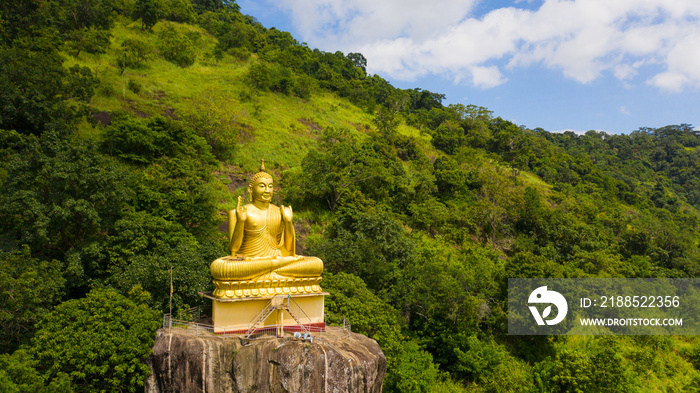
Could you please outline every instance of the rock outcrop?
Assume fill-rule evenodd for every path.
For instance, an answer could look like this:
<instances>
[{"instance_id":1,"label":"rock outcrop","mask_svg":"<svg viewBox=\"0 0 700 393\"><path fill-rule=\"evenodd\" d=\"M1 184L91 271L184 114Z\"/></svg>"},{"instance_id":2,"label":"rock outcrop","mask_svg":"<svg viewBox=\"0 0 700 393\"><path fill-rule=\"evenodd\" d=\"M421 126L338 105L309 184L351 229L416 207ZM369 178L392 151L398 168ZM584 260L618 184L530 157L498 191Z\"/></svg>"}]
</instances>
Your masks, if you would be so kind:
<instances>
[{"instance_id":1,"label":"rock outcrop","mask_svg":"<svg viewBox=\"0 0 700 393\"><path fill-rule=\"evenodd\" d=\"M375 341L362 335L346 332L336 335L317 335L312 342L296 339L292 336L263 338L249 341L241 338L196 337L178 333L174 330L170 333L165 329L160 329L157 334L152 354L148 360L152 372L145 384L145 392L150 393L181 392L224 393L290 393L381 392L386 369L386 358Z\"/></svg>"}]
</instances>

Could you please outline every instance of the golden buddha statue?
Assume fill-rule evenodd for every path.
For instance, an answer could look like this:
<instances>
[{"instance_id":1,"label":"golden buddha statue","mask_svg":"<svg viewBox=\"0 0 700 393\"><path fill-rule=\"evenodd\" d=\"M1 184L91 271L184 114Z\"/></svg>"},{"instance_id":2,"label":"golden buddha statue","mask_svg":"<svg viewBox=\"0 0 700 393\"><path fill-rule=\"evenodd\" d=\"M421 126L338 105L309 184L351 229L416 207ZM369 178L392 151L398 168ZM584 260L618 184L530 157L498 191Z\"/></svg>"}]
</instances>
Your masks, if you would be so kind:
<instances>
[{"instance_id":1,"label":"golden buddha statue","mask_svg":"<svg viewBox=\"0 0 700 393\"><path fill-rule=\"evenodd\" d=\"M273 192L273 180L271 175L265 172L264 160L259 171L251 179L247 190L253 202L243 205L239 195L236 209L228 211L229 225L229 247L232 255L215 260L210 267L215 286L213 296L219 298L233 298L267 296L278 294L290 294L321 293L319 285L324 264L319 258L295 255L295 231L292 224L293 212L291 206L277 206L271 203Z\"/></svg>"}]
</instances>

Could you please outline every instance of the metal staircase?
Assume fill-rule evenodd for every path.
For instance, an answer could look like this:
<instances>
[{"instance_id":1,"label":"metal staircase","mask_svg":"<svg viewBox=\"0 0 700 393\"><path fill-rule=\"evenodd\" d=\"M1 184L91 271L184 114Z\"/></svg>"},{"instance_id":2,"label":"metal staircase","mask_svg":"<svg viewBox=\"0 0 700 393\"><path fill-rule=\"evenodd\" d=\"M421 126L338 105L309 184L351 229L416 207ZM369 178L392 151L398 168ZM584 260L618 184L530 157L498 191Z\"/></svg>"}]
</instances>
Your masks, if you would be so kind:
<instances>
[{"instance_id":1,"label":"metal staircase","mask_svg":"<svg viewBox=\"0 0 700 393\"><path fill-rule=\"evenodd\" d=\"M246 333L246 338L249 338L257 329L259 325L263 323L276 308L272 304L276 296L275 296L262 308L260 313L250 321L249 327Z\"/></svg>"},{"instance_id":2,"label":"metal staircase","mask_svg":"<svg viewBox=\"0 0 700 393\"><path fill-rule=\"evenodd\" d=\"M246 333L246 338L250 338L263 323L275 310L279 310L278 312L286 311L294 320L298 325L302 331L308 333L308 329L304 326L299 317L290 307L290 299L309 320L308 316L304 312L289 295L275 295L270 300L262 309L260 313L250 321L249 327ZM277 328L278 334L284 326L280 325L281 318L279 318L277 322Z\"/></svg>"}]
</instances>

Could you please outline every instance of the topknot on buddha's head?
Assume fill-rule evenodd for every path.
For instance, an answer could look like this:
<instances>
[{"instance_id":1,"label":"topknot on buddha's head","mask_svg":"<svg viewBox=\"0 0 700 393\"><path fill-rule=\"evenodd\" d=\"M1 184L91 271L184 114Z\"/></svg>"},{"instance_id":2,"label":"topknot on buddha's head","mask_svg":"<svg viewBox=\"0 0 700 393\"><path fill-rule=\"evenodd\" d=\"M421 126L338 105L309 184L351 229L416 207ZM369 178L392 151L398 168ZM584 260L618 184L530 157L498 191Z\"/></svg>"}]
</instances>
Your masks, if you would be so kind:
<instances>
[{"instance_id":1,"label":"topknot on buddha's head","mask_svg":"<svg viewBox=\"0 0 700 393\"><path fill-rule=\"evenodd\" d=\"M272 179L272 177L269 173L265 172L264 159L263 160L262 158L259 172L254 175L250 178L249 185L249 187L252 187L258 179L263 178L267 178Z\"/></svg>"}]
</instances>

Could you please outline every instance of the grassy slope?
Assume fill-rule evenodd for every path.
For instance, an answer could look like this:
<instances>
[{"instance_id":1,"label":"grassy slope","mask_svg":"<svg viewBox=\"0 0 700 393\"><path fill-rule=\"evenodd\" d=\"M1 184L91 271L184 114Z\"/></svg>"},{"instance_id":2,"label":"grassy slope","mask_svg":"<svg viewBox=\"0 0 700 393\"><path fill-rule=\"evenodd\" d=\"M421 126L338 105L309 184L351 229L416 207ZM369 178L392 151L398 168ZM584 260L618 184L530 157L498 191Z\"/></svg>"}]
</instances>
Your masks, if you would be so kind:
<instances>
[{"instance_id":1,"label":"grassy slope","mask_svg":"<svg viewBox=\"0 0 700 393\"><path fill-rule=\"evenodd\" d=\"M112 45L107 53L98 55L82 54L77 58L66 56L66 66L77 64L90 67L103 83L94 96L91 104L98 111L126 110L144 116L173 114L177 117L204 105L215 105L217 113L227 115L239 131L239 140L243 145L228 164L237 166L248 172L256 170L262 157L271 167L286 168L298 166L306 152L313 146L315 138L324 127L335 126L361 130L372 128L372 116L347 101L327 92L319 91L307 100L271 92L252 91L245 82L246 73L250 65L257 60L253 57L246 61L239 61L228 56L218 62L210 56L216 39L198 27L167 22L159 22L151 32L142 32L138 22L120 21L113 28ZM147 41L156 48L158 34L167 24L171 24L181 32L192 31L200 34L197 44L197 61L190 67L182 68L154 54L137 69L128 69L122 76L115 60L121 52L120 46L124 39L135 38ZM85 124L81 129L83 136L95 136L100 132ZM131 80L142 87L138 95L126 87ZM404 133L418 135L418 131L409 127L401 127Z\"/></svg>"}]
</instances>

